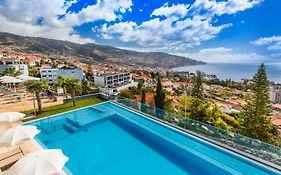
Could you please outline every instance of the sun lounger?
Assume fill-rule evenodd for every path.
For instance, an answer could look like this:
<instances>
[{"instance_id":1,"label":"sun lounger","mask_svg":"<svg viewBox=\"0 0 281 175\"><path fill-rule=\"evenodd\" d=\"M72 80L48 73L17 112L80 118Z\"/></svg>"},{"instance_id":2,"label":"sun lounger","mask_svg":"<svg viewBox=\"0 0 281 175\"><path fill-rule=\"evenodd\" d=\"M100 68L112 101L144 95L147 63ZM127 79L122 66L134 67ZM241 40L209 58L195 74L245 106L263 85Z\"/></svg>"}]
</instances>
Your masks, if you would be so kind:
<instances>
[{"instance_id":1,"label":"sun lounger","mask_svg":"<svg viewBox=\"0 0 281 175\"><path fill-rule=\"evenodd\" d=\"M18 148L14 148L10 150L8 150L5 152L0 154L0 169L3 171L7 170L10 167L20 159L24 155L21 149L19 148L21 147L16 147Z\"/></svg>"}]
</instances>

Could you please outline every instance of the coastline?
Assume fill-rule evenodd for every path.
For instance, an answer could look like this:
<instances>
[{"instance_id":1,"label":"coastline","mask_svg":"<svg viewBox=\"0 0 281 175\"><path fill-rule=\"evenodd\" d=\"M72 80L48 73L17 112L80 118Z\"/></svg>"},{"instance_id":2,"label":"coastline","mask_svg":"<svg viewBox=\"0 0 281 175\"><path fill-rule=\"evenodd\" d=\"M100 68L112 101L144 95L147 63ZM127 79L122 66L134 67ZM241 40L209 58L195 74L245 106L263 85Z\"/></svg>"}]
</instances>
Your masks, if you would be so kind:
<instances>
[{"instance_id":1,"label":"coastline","mask_svg":"<svg viewBox=\"0 0 281 175\"><path fill-rule=\"evenodd\" d=\"M237 82L242 80L240 79L248 79L253 77L257 70L260 63L207 63L203 65L195 65L178 67L170 69L173 72L186 72L195 73L197 69L209 75L216 75L218 79L223 80L230 79ZM268 79L276 83L281 83L281 77L277 75L281 75L281 65L271 64L266 64L267 69Z\"/></svg>"}]
</instances>

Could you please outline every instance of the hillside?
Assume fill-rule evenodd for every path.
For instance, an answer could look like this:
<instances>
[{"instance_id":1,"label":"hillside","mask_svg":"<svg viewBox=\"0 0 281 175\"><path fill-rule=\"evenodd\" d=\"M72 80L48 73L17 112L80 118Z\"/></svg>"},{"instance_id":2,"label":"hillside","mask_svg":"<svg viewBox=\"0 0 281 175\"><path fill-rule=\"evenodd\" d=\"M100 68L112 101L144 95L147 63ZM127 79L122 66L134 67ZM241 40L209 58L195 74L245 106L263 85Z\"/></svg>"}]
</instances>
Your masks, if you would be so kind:
<instances>
[{"instance_id":1,"label":"hillside","mask_svg":"<svg viewBox=\"0 0 281 175\"><path fill-rule=\"evenodd\" d=\"M140 52L122 49L114 47L94 44L93 43L83 44L79 44L71 42L66 41L49 39L36 37L28 37L20 36L8 33L4 33L0 32L0 44L1 48L14 48L12 49L18 52L31 53L37 53L51 55L56 55L73 56L78 57L84 60L89 60L100 61L122 65L137 65L146 67L157 68L171 68L175 67L192 65L205 64L204 62L197 61L193 59L174 55L169 54L161 52Z\"/></svg>"}]
</instances>

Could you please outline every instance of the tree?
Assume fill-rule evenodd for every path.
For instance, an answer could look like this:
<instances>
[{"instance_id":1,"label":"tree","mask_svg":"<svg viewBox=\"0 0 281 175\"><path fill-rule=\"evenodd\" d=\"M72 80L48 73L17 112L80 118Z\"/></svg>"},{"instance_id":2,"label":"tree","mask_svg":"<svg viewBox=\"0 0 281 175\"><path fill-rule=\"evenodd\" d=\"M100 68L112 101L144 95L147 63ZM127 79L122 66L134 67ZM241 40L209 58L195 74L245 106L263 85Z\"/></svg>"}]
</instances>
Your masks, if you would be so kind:
<instances>
[{"instance_id":1,"label":"tree","mask_svg":"<svg viewBox=\"0 0 281 175\"><path fill-rule=\"evenodd\" d=\"M141 93L142 89L142 87L144 83L143 81L139 80L137 85L137 89L138 93Z\"/></svg>"},{"instance_id":2,"label":"tree","mask_svg":"<svg viewBox=\"0 0 281 175\"><path fill-rule=\"evenodd\" d=\"M88 81L85 79L83 79L81 83L82 85L82 94L85 95L88 93L89 88Z\"/></svg>"},{"instance_id":3,"label":"tree","mask_svg":"<svg viewBox=\"0 0 281 175\"><path fill-rule=\"evenodd\" d=\"M191 96L194 98L191 101L191 103L189 111L189 117L196 120L203 122L210 122L210 116L211 116L209 108L210 108L210 103L205 100L204 99L204 95L203 88L202 83L203 85L203 76L202 72L198 71L197 71L196 75L193 80L193 87L191 92Z\"/></svg>"},{"instance_id":4,"label":"tree","mask_svg":"<svg viewBox=\"0 0 281 175\"><path fill-rule=\"evenodd\" d=\"M88 80L92 80L93 78L93 74L92 70L87 70L86 72L85 70L85 75Z\"/></svg>"},{"instance_id":5,"label":"tree","mask_svg":"<svg viewBox=\"0 0 281 175\"><path fill-rule=\"evenodd\" d=\"M198 99L202 99L204 98L203 93L203 85L202 87L203 81L203 73L201 71L197 71L195 78L194 76L193 87L191 93L192 96Z\"/></svg>"},{"instance_id":6,"label":"tree","mask_svg":"<svg viewBox=\"0 0 281 175\"><path fill-rule=\"evenodd\" d=\"M210 119L210 123L215 126L223 129L227 130L229 129L227 123L222 119L223 115L219 108L219 107L216 103L214 106L213 104L213 109L211 111L211 115L212 117Z\"/></svg>"},{"instance_id":7,"label":"tree","mask_svg":"<svg viewBox=\"0 0 281 175\"><path fill-rule=\"evenodd\" d=\"M2 73L3 76L19 76L21 74L20 71L16 71L16 68L14 67L10 66L5 69L4 70Z\"/></svg>"},{"instance_id":8,"label":"tree","mask_svg":"<svg viewBox=\"0 0 281 175\"><path fill-rule=\"evenodd\" d=\"M156 76L157 75L153 72L151 72L151 76L152 80L154 80Z\"/></svg>"},{"instance_id":9,"label":"tree","mask_svg":"<svg viewBox=\"0 0 281 175\"><path fill-rule=\"evenodd\" d=\"M271 122L270 117L271 109L269 97L269 83L267 79L266 68L264 64L261 64L258 69L257 73L254 75L252 84L250 85L250 89L252 93L248 99L247 104L243 107L242 114L240 121L241 128L239 130L241 134L263 141L271 143L275 142L274 141L273 136L277 130Z\"/></svg>"},{"instance_id":10,"label":"tree","mask_svg":"<svg viewBox=\"0 0 281 175\"><path fill-rule=\"evenodd\" d=\"M66 80L64 76L60 75L58 77L58 83L57 87L58 87L62 88L64 93L66 96L67 99L67 92L65 80Z\"/></svg>"},{"instance_id":11,"label":"tree","mask_svg":"<svg viewBox=\"0 0 281 175\"><path fill-rule=\"evenodd\" d=\"M134 94L132 90L128 89L123 89L125 90L121 90L119 94L119 98L123 98L134 99Z\"/></svg>"},{"instance_id":12,"label":"tree","mask_svg":"<svg viewBox=\"0 0 281 175\"><path fill-rule=\"evenodd\" d=\"M211 116L211 112L209 108L210 108L210 103L205 100L192 97L191 103L188 112L189 110L189 118L191 118L201 122L206 122L210 123Z\"/></svg>"},{"instance_id":13,"label":"tree","mask_svg":"<svg viewBox=\"0 0 281 175\"><path fill-rule=\"evenodd\" d=\"M40 70L36 68L30 67L29 66L28 71L30 76L36 77L40 78Z\"/></svg>"},{"instance_id":14,"label":"tree","mask_svg":"<svg viewBox=\"0 0 281 175\"><path fill-rule=\"evenodd\" d=\"M42 90L47 88L48 86L47 81L30 80L28 81L26 81L25 84L26 88L28 92L33 93L35 94L38 105L38 112L39 114L42 113L42 105L41 98L40 94Z\"/></svg>"},{"instance_id":15,"label":"tree","mask_svg":"<svg viewBox=\"0 0 281 175\"><path fill-rule=\"evenodd\" d=\"M157 80L157 84L156 91L154 99L156 108L163 109L164 109L165 103L165 93L162 87L160 76L161 75L158 75Z\"/></svg>"},{"instance_id":16,"label":"tree","mask_svg":"<svg viewBox=\"0 0 281 175\"><path fill-rule=\"evenodd\" d=\"M71 94L72 100L73 107L74 106L76 106L76 98L75 100L76 95L80 94L82 91L82 87L80 83L79 84L79 79L73 78L66 78L64 84L66 91Z\"/></svg>"},{"instance_id":17,"label":"tree","mask_svg":"<svg viewBox=\"0 0 281 175\"><path fill-rule=\"evenodd\" d=\"M143 88L142 91L141 96L142 94L141 99L141 103L145 104L146 102L145 90Z\"/></svg>"}]
</instances>

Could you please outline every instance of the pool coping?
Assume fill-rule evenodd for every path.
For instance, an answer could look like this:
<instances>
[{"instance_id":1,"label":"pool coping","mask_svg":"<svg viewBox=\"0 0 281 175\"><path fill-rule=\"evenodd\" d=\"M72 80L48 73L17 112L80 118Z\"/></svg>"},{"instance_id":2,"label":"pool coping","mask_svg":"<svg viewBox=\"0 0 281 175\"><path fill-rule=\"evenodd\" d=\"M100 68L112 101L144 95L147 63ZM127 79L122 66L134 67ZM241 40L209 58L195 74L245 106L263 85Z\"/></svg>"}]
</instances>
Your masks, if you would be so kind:
<instances>
[{"instance_id":1,"label":"pool coping","mask_svg":"<svg viewBox=\"0 0 281 175\"><path fill-rule=\"evenodd\" d=\"M76 109L68 111L37 119L26 122L23 123L26 124L46 119L46 118L50 118L80 110L105 103L113 103L113 104L137 114L139 114L148 119L163 125L183 134L188 134L196 139L200 139L207 144L212 144L210 145L218 149L222 149L226 152L234 153L242 159L245 159L253 163L257 163L258 165L266 167L275 172L280 173L281 171L281 167L276 167L277 165L274 164L246 153L239 150L233 148L229 146L216 141L215 141L203 136L191 131L185 129L162 120L157 118L153 116L142 112L117 102L118 101L110 100L99 103ZM45 148L35 139L33 141L37 143L43 149ZM67 171L68 171L72 172L64 167ZM64 172L67 174L65 171Z\"/></svg>"},{"instance_id":2,"label":"pool coping","mask_svg":"<svg viewBox=\"0 0 281 175\"><path fill-rule=\"evenodd\" d=\"M277 171L279 174L281 171L281 167L280 167L277 165L259 158L246 153L219 142L210 139L194 132L187 130L178 126L167 122L157 118L153 116L137 110L135 109L122 104L115 101L109 101L109 102L131 111L131 112L138 113L142 115L147 118L147 119L152 120L161 124L163 124L171 129L175 130L183 134L188 134L194 137L196 138L194 139L200 139L208 144L213 144L211 145L220 149L224 149L224 151L234 153L238 156L240 156L240 158L245 159L253 163L258 163L258 165L263 166L270 169L275 172Z\"/></svg>"}]
</instances>

